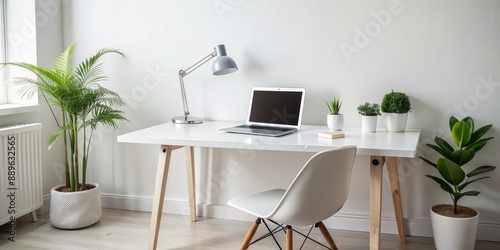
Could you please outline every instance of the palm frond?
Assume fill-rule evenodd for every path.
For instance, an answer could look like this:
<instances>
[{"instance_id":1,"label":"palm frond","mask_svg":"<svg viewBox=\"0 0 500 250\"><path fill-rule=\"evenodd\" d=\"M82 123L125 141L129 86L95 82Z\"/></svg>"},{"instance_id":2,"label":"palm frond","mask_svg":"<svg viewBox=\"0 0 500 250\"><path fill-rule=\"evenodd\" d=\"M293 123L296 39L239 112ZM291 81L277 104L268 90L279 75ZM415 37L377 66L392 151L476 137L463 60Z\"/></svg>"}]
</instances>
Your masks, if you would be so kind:
<instances>
[{"instance_id":1,"label":"palm frond","mask_svg":"<svg viewBox=\"0 0 500 250\"><path fill-rule=\"evenodd\" d=\"M102 72L101 65L102 64L98 63L100 58L104 55L110 53L115 53L124 56L124 54L118 50L109 48L103 48L96 53L92 56L86 59L77 66L76 70L76 74L80 82L85 85L95 83L96 79L99 79Z\"/></svg>"},{"instance_id":2,"label":"palm frond","mask_svg":"<svg viewBox=\"0 0 500 250\"><path fill-rule=\"evenodd\" d=\"M117 128L117 123L115 123L119 120L128 120L122 115L125 114L121 111L114 109L111 107L104 105L98 105L97 107L92 110L92 118L87 121L87 125L94 129L98 127L96 126L100 124L107 126L110 126L114 128Z\"/></svg>"},{"instance_id":3,"label":"palm frond","mask_svg":"<svg viewBox=\"0 0 500 250\"><path fill-rule=\"evenodd\" d=\"M102 67L102 63L98 63L96 64L90 68L88 70L86 73L84 78L80 78L82 85L91 86L97 85L100 82L107 80L107 76L104 75L104 71Z\"/></svg>"},{"instance_id":4,"label":"palm frond","mask_svg":"<svg viewBox=\"0 0 500 250\"><path fill-rule=\"evenodd\" d=\"M67 74L71 74L73 67L70 63L71 58L77 45L78 44L74 43L70 45L69 45L67 49L63 52L55 59L52 69L56 72L64 72Z\"/></svg>"}]
</instances>

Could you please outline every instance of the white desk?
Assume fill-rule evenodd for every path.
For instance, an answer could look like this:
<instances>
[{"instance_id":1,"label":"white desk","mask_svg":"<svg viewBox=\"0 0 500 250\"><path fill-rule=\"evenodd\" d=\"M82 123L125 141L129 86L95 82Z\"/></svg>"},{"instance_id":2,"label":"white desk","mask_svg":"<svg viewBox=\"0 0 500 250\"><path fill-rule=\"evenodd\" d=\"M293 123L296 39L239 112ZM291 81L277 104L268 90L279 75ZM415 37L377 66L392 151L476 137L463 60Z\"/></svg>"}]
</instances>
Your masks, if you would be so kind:
<instances>
[{"instance_id":1,"label":"white desk","mask_svg":"<svg viewBox=\"0 0 500 250\"><path fill-rule=\"evenodd\" d=\"M382 132L362 134L359 129L344 129L345 138L333 139L318 137L316 132L329 130L324 126L302 126L301 131L293 134L278 138L225 133L219 132L217 129L236 125L240 123L216 122L204 122L203 124L185 125L167 123L118 136L118 142L162 145L160 147L150 232L149 249L156 249L166 184L171 154L173 150L185 147L188 184L190 214L192 222L196 220L194 160L193 147L229 148L299 152L317 152L334 147L345 145L357 145L357 155L370 155L370 249L380 249L382 174L384 163L386 163L390 182L400 242L405 242L405 232L399 187L398 171L396 157L415 157L420 131L415 129L407 130L403 133L392 133Z\"/></svg>"}]
</instances>

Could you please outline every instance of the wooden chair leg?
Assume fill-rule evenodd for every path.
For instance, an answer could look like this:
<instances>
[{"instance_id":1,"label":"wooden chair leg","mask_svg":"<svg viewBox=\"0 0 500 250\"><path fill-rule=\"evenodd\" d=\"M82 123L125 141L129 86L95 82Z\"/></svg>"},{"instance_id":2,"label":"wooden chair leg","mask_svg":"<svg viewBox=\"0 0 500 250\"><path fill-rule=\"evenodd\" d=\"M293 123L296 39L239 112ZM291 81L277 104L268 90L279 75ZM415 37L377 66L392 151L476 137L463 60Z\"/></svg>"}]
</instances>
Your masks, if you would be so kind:
<instances>
[{"instance_id":1,"label":"wooden chair leg","mask_svg":"<svg viewBox=\"0 0 500 250\"><path fill-rule=\"evenodd\" d=\"M261 218L257 218L250 228L247 233L240 247L240 250L244 250L248 248L249 244L253 237L261 222Z\"/></svg>"},{"instance_id":2,"label":"wooden chair leg","mask_svg":"<svg viewBox=\"0 0 500 250\"><path fill-rule=\"evenodd\" d=\"M318 226L323 236L328 243L331 249L335 250L339 250L338 249L333 239L327 229L323 222L319 222L318 224L317 222L317 228Z\"/></svg>"},{"instance_id":3,"label":"wooden chair leg","mask_svg":"<svg viewBox=\"0 0 500 250\"><path fill-rule=\"evenodd\" d=\"M288 225L286 228L286 250L293 250L293 237L292 233L293 233L292 227Z\"/></svg>"}]
</instances>

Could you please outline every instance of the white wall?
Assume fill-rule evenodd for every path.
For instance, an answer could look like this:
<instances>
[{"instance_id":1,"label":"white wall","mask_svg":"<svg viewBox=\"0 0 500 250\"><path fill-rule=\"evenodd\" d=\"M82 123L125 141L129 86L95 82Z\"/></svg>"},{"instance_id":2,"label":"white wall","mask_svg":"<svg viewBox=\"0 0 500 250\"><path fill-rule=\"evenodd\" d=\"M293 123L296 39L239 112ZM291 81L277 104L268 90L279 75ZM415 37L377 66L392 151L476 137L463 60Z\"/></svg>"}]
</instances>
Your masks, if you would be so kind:
<instances>
[{"instance_id":1,"label":"white wall","mask_svg":"<svg viewBox=\"0 0 500 250\"><path fill-rule=\"evenodd\" d=\"M36 5L37 50L37 65L43 67L51 67L55 58L64 50L63 40L62 7L65 1L61 0L45 0L43 1L35 1ZM49 150L43 151L43 170L44 200L44 207L41 209L43 214L49 211L50 188L65 183L61 173L64 173L64 155L60 153L62 150L62 145L60 143L55 145ZM57 124L54 120L50 110L44 99L40 97L39 102L41 105L41 111L36 114L27 114L28 117L39 116L43 126L42 130L43 144L48 146L47 138L56 131L58 130Z\"/></svg>"},{"instance_id":2,"label":"white wall","mask_svg":"<svg viewBox=\"0 0 500 250\"><path fill-rule=\"evenodd\" d=\"M119 1L75 0L63 5L64 45L79 41L76 58L83 59L105 46L121 49L126 55L125 59L113 56L106 58L106 72L110 77L109 87L118 92L127 102L126 112L130 123L121 123L118 131L105 130L98 134L93 161L99 166L92 168L90 175L103 186L105 206L143 210L150 210L158 147L115 143L117 135L165 122L182 113L181 99L177 73L208 54L216 44L225 43L230 56L236 60L240 69L237 73L219 77L211 76L209 65L205 65L185 78L191 113L212 120L244 121L246 113L250 89L255 86L305 87L307 91L304 118L304 124L325 124L326 108L323 102L337 96L342 99L346 126L360 126L360 118L355 109L363 102L381 102L383 95L392 90L406 92L414 105L407 127L423 129L419 155L437 157L424 146L436 135L447 133L447 120L450 115L462 116L472 115L479 125L495 124L489 135L499 138L500 119L496 111L500 104L500 1L409 1L334 1L264 0L244 1L215 0L211 1L178 0L174 1ZM300 166L310 155L302 154L196 149L199 201L200 214L225 218L245 218L239 214L224 205L229 197L274 186L286 186ZM404 212L410 235L430 235L429 207L436 203L449 203L449 197L425 176L436 172L418 160L399 160ZM368 157L360 157L356 160L349 199L339 215L329 222L330 227L368 231ZM462 204L477 208L481 214L478 238L494 240L500 231L500 171L496 170L489 179L473 185L482 194L476 198L464 198ZM175 153L167 187L167 212L186 213L187 198L183 154ZM499 139L490 142L475 160L479 164L500 165ZM389 190L385 181L383 204L383 232L396 233ZM239 173L230 173L227 167L235 163L242 168Z\"/></svg>"}]
</instances>

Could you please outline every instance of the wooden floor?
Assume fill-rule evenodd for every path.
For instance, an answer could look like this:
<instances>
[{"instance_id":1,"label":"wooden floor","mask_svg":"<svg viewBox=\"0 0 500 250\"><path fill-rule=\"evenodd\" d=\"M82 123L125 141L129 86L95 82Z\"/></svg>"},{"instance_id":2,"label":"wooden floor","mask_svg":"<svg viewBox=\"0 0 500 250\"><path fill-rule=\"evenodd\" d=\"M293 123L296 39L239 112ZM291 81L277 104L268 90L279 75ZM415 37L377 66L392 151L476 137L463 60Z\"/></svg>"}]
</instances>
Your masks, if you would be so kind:
<instances>
[{"instance_id":1,"label":"wooden floor","mask_svg":"<svg viewBox=\"0 0 500 250\"><path fill-rule=\"evenodd\" d=\"M104 209L101 221L94 225L84 229L76 230L59 230L51 226L48 220L48 215L40 216L37 223L31 223L29 215L18 219L15 242L8 241L8 233L6 225L0 226L0 249L4 250L15 249L36 249L45 250L70 249L74 250L101 249L147 249L149 231L150 213L108 209ZM162 221L160 232L158 249L190 250L195 249L238 249L241 241L250 225L249 221L245 222L206 218L199 218L199 222L191 223L188 216L169 215L165 214ZM416 250L434 249L432 238L412 237L407 237L407 243L400 244L396 235L382 235L381 249ZM351 250L368 249L369 237L367 233L330 230L339 249ZM249 250L278 249L272 239L268 238L251 246ZM475 249L486 250L500 249L500 242L493 242L478 241ZM313 243L308 241L302 249L325 249ZM298 249L303 239L294 233L294 249ZM314 238L324 243L319 230L315 229L312 234ZM262 224L256 235L260 235L266 230ZM284 235L280 234L278 239L284 248ZM308 230L301 228L303 232Z\"/></svg>"}]
</instances>

